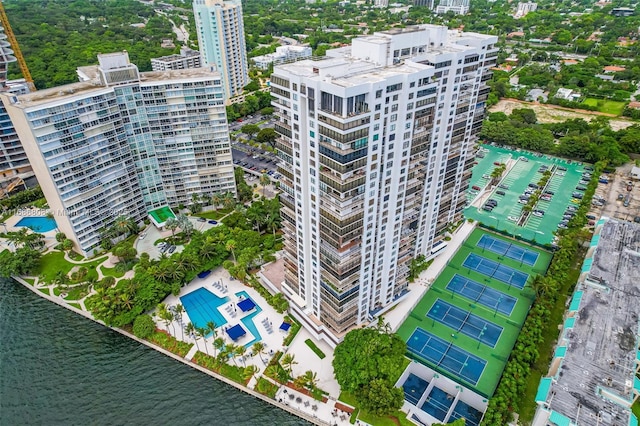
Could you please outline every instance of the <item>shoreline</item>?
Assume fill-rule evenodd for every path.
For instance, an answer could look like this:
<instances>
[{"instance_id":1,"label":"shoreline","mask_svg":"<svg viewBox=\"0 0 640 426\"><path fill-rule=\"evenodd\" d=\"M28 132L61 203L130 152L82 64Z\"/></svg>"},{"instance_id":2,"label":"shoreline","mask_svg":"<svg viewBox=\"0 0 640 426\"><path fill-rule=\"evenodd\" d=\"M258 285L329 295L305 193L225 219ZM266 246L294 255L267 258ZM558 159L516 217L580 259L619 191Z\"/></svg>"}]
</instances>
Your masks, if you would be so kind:
<instances>
[{"instance_id":1,"label":"shoreline","mask_svg":"<svg viewBox=\"0 0 640 426\"><path fill-rule=\"evenodd\" d=\"M283 404L260 393L245 386L243 386L227 378L173 353L148 341L139 338L132 334L120 328L108 326L101 321L94 318L87 312L63 302L55 297L42 292L19 276L11 276L11 278L41 297L62 307L67 309L107 328L161 353L173 359L212 377L213 378L233 387L277 408L287 412L312 424L320 426L330 425L331 424L320 419L294 409L292 406Z\"/></svg>"}]
</instances>

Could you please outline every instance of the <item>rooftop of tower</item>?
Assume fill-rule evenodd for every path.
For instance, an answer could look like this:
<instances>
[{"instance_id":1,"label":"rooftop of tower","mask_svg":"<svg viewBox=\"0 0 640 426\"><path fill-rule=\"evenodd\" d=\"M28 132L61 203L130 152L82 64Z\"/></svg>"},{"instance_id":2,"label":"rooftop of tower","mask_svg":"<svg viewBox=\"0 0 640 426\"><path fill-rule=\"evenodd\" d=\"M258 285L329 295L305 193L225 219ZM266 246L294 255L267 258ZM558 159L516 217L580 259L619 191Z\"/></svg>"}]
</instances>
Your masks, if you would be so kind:
<instances>
[{"instance_id":1,"label":"rooftop of tower","mask_svg":"<svg viewBox=\"0 0 640 426\"><path fill-rule=\"evenodd\" d=\"M98 68L97 64L92 66L80 67L79 69L89 80L36 91L32 93L17 96L17 101L14 105L24 109L36 106L56 100L63 100L86 93L99 90L108 87L100 82ZM197 79L218 76L218 73L207 68L193 68L191 69L160 71L152 71L140 73L140 83L192 79Z\"/></svg>"}]
</instances>

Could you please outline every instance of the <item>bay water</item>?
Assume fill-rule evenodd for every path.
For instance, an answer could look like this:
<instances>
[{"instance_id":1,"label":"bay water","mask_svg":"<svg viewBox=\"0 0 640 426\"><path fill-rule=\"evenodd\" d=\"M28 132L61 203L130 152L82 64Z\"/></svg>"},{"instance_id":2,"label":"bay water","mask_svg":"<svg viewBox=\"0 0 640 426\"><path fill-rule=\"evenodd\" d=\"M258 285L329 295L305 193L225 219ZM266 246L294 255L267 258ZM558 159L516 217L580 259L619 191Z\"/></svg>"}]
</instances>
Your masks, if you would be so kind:
<instances>
[{"instance_id":1,"label":"bay water","mask_svg":"<svg viewBox=\"0 0 640 426\"><path fill-rule=\"evenodd\" d=\"M0 425L225 425L307 425L304 421L100 325L78 315L40 297L17 282L0 278Z\"/></svg>"}]
</instances>

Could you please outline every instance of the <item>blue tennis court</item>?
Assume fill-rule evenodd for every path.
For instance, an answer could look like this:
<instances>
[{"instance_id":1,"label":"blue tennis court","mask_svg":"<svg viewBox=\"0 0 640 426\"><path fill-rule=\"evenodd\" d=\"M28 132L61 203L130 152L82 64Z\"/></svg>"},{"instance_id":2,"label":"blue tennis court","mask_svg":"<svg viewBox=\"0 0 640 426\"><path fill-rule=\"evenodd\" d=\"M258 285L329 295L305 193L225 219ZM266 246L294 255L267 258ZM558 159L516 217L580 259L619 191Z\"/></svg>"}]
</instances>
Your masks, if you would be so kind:
<instances>
[{"instance_id":1,"label":"blue tennis court","mask_svg":"<svg viewBox=\"0 0 640 426\"><path fill-rule=\"evenodd\" d=\"M503 240L499 239L487 234L483 234L476 245L482 248L507 257L531 266L535 264L540 253L533 251Z\"/></svg>"},{"instance_id":2,"label":"blue tennis court","mask_svg":"<svg viewBox=\"0 0 640 426\"><path fill-rule=\"evenodd\" d=\"M505 315L510 316L517 302L516 298L494 289L485 285L459 275L455 274L446 286L446 289L455 293L459 294L492 310L495 310Z\"/></svg>"},{"instance_id":3,"label":"blue tennis court","mask_svg":"<svg viewBox=\"0 0 640 426\"><path fill-rule=\"evenodd\" d=\"M464 267L477 271L489 277L503 282L509 285L522 289L525 285L529 275L525 273L516 270L512 268L478 255L474 253L470 253L463 263Z\"/></svg>"},{"instance_id":4,"label":"blue tennis court","mask_svg":"<svg viewBox=\"0 0 640 426\"><path fill-rule=\"evenodd\" d=\"M487 362L485 360L475 356L453 344L446 341L420 328L416 328L409 339L407 344L409 351L430 362L439 368L471 384L476 385L483 372Z\"/></svg>"},{"instance_id":5,"label":"blue tennis court","mask_svg":"<svg viewBox=\"0 0 640 426\"><path fill-rule=\"evenodd\" d=\"M450 327L456 331L464 334L475 340L494 348L501 335L503 328L476 315L448 303L438 298L427 313L427 317L438 321Z\"/></svg>"}]
</instances>

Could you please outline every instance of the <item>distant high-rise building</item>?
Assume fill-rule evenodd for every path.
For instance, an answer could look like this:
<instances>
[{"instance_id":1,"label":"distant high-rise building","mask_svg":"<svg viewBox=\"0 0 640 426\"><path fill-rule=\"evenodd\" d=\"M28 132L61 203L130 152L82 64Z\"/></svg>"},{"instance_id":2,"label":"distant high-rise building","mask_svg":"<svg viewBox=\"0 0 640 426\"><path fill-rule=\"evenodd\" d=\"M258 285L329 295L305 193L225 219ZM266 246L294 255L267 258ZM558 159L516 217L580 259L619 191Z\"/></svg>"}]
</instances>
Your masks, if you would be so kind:
<instances>
[{"instance_id":1,"label":"distant high-rise building","mask_svg":"<svg viewBox=\"0 0 640 426\"><path fill-rule=\"evenodd\" d=\"M179 70L183 69L198 68L202 66L201 56L199 52L183 46L181 49L180 54L170 55L151 59L152 70L156 71Z\"/></svg>"},{"instance_id":2,"label":"distant high-rise building","mask_svg":"<svg viewBox=\"0 0 640 426\"><path fill-rule=\"evenodd\" d=\"M519 2L517 6L517 9L515 15L514 13L514 18L518 19L525 16L530 12L537 10L537 3L531 2Z\"/></svg>"},{"instance_id":3,"label":"distant high-rise building","mask_svg":"<svg viewBox=\"0 0 640 426\"><path fill-rule=\"evenodd\" d=\"M433 9L434 7L434 0L414 0L413 3L414 6L424 6L430 8L428 9Z\"/></svg>"},{"instance_id":4,"label":"distant high-rise building","mask_svg":"<svg viewBox=\"0 0 640 426\"><path fill-rule=\"evenodd\" d=\"M0 197L7 195L17 187L21 187L25 184L25 180L33 177L32 169L25 152L6 111L2 105L0 106ZM18 60L13 56L13 52L2 27L0 25L0 92L19 94L30 92L28 86L24 80L7 81L7 76L8 64Z\"/></svg>"},{"instance_id":5,"label":"distant high-rise building","mask_svg":"<svg viewBox=\"0 0 640 426\"><path fill-rule=\"evenodd\" d=\"M388 5L388 0L374 0L374 5L378 7L387 7Z\"/></svg>"},{"instance_id":6,"label":"distant high-rise building","mask_svg":"<svg viewBox=\"0 0 640 426\"><path fill-rule=\"evenodd\" d=\"M84 254L91 254L99 247L102 229L108 228L118 216L126 215L138 222L142 221L150 210L168 205L192 204L192 194L211 196L215 192L235 192L235 183L221 79L219 75L202 68L175 71L139 73L137 67L129 62L126 52L98 56L99 65L77 69L82 82L22 95L1 95L2 101L18 133L60 230L73 240L78 250Z\"/></svg>"},{"instance_id":7,"label":"distant high-rise building","mask_svg":"<svg viewBox=\"0 0 640 426\"><path fill-rule=\"evenodd\" d=\"M275 109L278 153L283 162L280 168L285 257L285 272L282 290L309 330L334 345L353 327L366 323L398 301L407 293L409 264L418 254L433 258L446 244L443 236L448 225L461 220L474 159L473 146L482 124L489 88L486 84L498 53L496 36L448 31L446 27L425 25L379 32L354 39L351 46L328 51L325 60L307 60L276 66L271 77L273 104Z\"/></svg>"},{"instance_id":8,"label":"distant high-rise building","mask_svg":"<svg viewBox=\"0 0 640 426\"><path fill-rule=\"evenodd\" d=\"M457 14L465 14L469 12L470 0L441 0L435 10L437 14L444 14L450 11L452 11Z\"/></svg>"},{"instance_id":9,"label":"distant high-rise building","mask_svg":"<svg viewBox=\"0 0 640 426\"><path fill-rule=\"evenodd\" d=\"M248 66L242 11L242 5L240 0L194 0L193 5L199 47L205 66L215 65L222 76L226 97L230 98L241 94L244 87L249 83Z\"/></svg>"}]
</instances>

